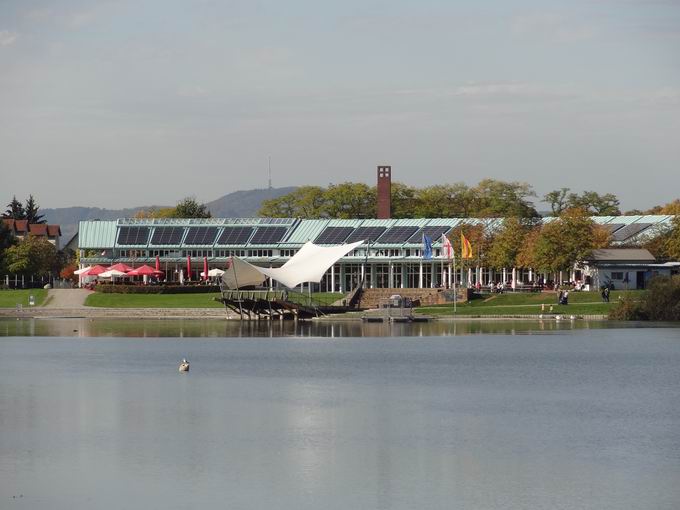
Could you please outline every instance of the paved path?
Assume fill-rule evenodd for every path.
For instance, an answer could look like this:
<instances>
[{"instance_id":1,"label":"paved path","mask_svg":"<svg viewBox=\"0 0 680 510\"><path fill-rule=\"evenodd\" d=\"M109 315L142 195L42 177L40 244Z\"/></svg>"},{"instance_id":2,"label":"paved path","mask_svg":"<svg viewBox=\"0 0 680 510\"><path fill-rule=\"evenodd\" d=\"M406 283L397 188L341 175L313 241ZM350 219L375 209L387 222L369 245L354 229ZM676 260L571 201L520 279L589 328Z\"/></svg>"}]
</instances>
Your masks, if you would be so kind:
<instances>
[{"instance_id":1,"label":"paved path","mask_svg":"<svg viewBox=\"0 0 680 510\"><path fill-rule=\"evenodd\" d=\"M74 309L84 308L84 304L87 297L92 291L84 289L49 289L47 297L44 306L45 308Z\"/></svg>"}]
</instances>

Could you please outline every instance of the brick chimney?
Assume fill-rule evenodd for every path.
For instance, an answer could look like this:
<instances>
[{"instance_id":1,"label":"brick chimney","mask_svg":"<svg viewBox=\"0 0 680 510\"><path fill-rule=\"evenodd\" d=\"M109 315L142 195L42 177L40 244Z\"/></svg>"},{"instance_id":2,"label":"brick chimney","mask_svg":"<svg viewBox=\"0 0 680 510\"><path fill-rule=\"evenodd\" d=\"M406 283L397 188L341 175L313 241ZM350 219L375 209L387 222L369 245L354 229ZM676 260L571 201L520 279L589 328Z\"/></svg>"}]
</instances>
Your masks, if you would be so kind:
<instances>
[{"instance_id":1,"label":"brick chimney","mask_svg":"<svg viewBox=\"0 0 680 510\"><path fill-rule=\"evenodd\" d=\"M390 219L391 215L391 166L377 166L377 219Z\"/></svg>"}]
</instances>

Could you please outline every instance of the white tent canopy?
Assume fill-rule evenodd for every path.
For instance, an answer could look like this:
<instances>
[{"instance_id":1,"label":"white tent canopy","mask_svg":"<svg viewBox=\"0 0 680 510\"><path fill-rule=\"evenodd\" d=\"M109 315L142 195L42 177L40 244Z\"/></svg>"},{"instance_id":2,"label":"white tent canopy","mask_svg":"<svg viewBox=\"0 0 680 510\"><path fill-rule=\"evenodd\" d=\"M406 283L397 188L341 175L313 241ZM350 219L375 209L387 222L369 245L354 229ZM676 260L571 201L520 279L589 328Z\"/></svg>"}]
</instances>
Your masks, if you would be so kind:
<instances>
[{"instance_id":1,"label":"white tent canopy","mask_svg":"<svg viewBox=\"0 0 680 510\"><path fill-rule=\"evenodd\" d=\"M262 268L251 264L235 257L232 260L231 266L223 276L224 283L230 288L242 287L250 285L258 285L262 283L265 277L269 277L290 288L294 288L302 283L309 282L319 283L328 269L341 258L361 245L364 241L359 241L355 243L328 247L324 247L308 242L287 262L281 268Z\"/></svg>"},{"instance_id":2,"label":"white tent canopy","mask_svg":"<svg viewBox=\"0 0 680 510\"><path fill-rule=\"evenodd\" d=\"M218 268L213 268L208 271L208 276L210 277L214 277L223 275L226 272ZM205 272L201 272L199 276L205 276Z\"/></svg>"},{"instance_id":3,"label":"white tent canopy","mask_svg":"<svg viewBox=\"0 0 680 510\"><path fill-rule=\"evenodd\" d=\"M118 277L122 277L127 276L125 272L120 271L113 269L99 274L98 277L101 278Z\"/></svg>"}]
</instances>

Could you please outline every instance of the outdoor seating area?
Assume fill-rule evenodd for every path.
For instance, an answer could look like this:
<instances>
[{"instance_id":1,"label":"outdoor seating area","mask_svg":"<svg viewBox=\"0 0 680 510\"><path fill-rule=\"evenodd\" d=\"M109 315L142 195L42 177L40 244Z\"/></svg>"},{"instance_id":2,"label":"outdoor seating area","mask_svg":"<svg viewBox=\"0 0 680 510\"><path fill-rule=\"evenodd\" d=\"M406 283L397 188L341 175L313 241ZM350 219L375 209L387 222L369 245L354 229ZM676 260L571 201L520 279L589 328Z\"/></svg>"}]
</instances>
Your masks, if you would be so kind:
<instances>
[{"instance_id":1,"label":"outdoor seating area","mask_svg":"<svg viewBox=\"0 0 680 510\"><path fill-rule=\"evenodd\" d=\"M94 290L97 285L163 285L167 284L177 285L176 281L171 281L167 278L166 271L161 270L160 258L156 257L155 268L145 264L138 267L134 267L124 263L117 263L110 266L96 265L82 268L73 272L79 277L79 287ZM213 284L226 272L218 268L209 269L207 258L204 258L204 269L200 274L200 280L193 281L189 278L184 279L184 272L182 271L179 278L180 285L198 285ZM187 275L191 275L191 258L187 257Z\"/></svg>"}]
</instances>

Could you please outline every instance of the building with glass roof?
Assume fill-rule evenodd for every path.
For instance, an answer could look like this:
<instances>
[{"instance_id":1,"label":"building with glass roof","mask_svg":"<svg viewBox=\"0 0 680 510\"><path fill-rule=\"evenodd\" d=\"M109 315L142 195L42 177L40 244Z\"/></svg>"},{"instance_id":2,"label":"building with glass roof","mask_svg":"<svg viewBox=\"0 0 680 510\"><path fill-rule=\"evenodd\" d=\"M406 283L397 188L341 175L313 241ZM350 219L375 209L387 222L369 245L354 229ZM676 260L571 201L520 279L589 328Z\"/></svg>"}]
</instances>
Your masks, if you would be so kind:
<instances>
[{"instance_id":1,"label":"building with glass roof","mask_svg":"<svg viewBox=\"0 0 680 510\"><path fill-rule=\"evenodd\" d=\"M450 286L454 278L459 282L487 285L491 281L508 281L509 268L498 271L481 267L465 275L454 275L441 253L441 237L460 224L482 224L491 229L497 229L504 220L496 218L358 219L353 220L331 219L247 218L165 219L120 219L113 221L80 221L78 246L81 267L97 264L108 265L119 262L131 265L154 264L157 256L169 282L182 279L199 280L206 257L210 268L224 268L229 257L236 256L256 265L267 267L281 267L307 240L322 245L335 245L365 240L370 242L345 256L327 272L320 285L315 285L314 290L348 292L364 279L369 288L424 288ZM641 243L669 229L672 215L645 215L641 216L593 217L594 221L610 230L615 245ZM422 259L422 241L425 234L433 240L433 259ZM534 279L531 270L516 271L518 282L529 282ZM192 260L190 273L187 262L188 257ZM549 222L555 218L543 218Z\"/></svg>"}]
</instances>

